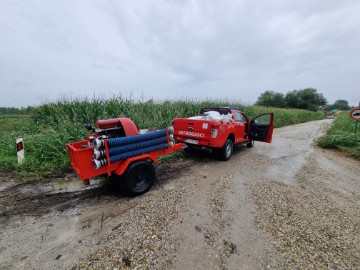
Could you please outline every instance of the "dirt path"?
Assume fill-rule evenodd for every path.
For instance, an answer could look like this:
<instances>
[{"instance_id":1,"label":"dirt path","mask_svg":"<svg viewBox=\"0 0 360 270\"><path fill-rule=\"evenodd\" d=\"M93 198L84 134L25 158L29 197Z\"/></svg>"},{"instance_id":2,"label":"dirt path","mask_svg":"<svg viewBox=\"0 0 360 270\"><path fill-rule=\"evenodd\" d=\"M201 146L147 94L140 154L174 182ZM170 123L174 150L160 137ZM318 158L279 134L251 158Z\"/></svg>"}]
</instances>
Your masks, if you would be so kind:
<instances>
[{"instance_id":1,"label":"dirt path","mask_svg":"<svg viewBox=\"0 0 360 270\"><path fill-rule=\"evenodd\" d=\"M4 177L0 177L0 269L217 269L286 269L290 268L313 269L327 268L334 269L360 269L360 176L359 162L342 156L335 152L319 149L312 144L330 121L324 120L284 128L276 129L272 144L257 143L254 148L239 147L229 162L221 162L199 154L190 155L180 162L164 164L157 168L158 180L153 189L145 195L135 198L125 198L113 192L113 187L106 186L90 189L80 189L78 180L72 178L53 181L45 185L16 185Z\"/></svg>"}]
</instances>

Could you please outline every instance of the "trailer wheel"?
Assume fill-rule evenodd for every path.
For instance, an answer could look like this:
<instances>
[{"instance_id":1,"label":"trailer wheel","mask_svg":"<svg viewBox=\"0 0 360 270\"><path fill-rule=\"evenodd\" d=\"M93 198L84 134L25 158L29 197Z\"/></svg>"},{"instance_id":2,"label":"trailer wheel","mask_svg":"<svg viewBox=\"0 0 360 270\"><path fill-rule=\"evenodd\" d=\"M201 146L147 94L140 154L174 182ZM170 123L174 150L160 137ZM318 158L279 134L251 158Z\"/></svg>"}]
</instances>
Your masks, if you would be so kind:
<instances>
[{"instance_id":1,"label":"trailer wheel","mask_svg":"<svg viewBox=\"0 0 360 270\"><path fill-rule=\"evenodd\" d=\"M121 182L121 186L124 193L131 196L137 196L147 192L151 187L156 177L155 170L152 164L146 161L138 161L131 164L127 169Z\"/></svg>"},{"instance_id":2,"label":"trailer wheel","mask_svg":"<svg viewBox=\"0 0 360 270\"><path fill-rule=\"evenodd\" d=\"M220 158L225 161L229 160L233 152L233 144L232 140L228 139L227 140L223 148L221 149L220 154Z\"/></svg>"}]
</instances>

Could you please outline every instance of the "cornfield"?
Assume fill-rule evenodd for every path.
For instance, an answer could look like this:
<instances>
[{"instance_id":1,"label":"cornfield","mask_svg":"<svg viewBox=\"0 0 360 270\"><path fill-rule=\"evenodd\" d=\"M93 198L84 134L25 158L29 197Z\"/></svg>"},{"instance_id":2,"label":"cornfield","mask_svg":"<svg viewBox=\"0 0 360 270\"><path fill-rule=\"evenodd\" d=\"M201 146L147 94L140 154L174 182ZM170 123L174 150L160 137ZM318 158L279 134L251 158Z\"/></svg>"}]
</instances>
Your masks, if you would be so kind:
<instances>
[{"instance_id":1,"label":"cornfield","mask_svg":"<svg viewBox=\"0 0 360 270\"><path fill-rule=\"evenodd\" d=\"M293 109L282 109L252 106L235 103L228 100L182 100L158 102L152 100L144 101L134 100L130 97L114 96L108 99L94 98L61 99L55 102L44 104L34 109L30 118L19 118L12 131L0 132L0 146L2 150L0 157L0 171L15 171L17 175L34 178L62 174L69 166L69 159L65 145L70 142L83 140L88 133L82 126L86 123L94 124L99 119L107 119L122 116L131 118L140 129L147 128L164 128L170 125L175 117L190 117L198 114L201 108L221 106L234 106L245 112L251 118L266 112L274 112L275 127L290 125L323 118L321 114L309 111ZM24 138L26 160L23 164L17 166L17 162L14 141L20 137ZM5 123L0 122L1 128Z\"/></svg>"}]
</instances>

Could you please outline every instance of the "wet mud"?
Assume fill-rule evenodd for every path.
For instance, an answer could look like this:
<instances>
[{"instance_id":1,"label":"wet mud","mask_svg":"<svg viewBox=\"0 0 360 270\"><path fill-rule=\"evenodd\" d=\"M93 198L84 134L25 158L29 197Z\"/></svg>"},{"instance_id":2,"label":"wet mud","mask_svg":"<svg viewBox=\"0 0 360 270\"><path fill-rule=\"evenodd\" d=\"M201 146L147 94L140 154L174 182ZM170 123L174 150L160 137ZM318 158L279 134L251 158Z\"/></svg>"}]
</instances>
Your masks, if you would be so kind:
<instances>
[{"instance_id":1,"label":"wet mud","mask_svg":"<svg viewBox=\"0 0 360 270\"><path fill-rule=\"evenodd\" d=\"M91 181L91 185L86 187L74 174L70 174L63 178L39 183L19 183L4 175L0 176L0 269L63 269L74 267L82 257L88 253L97 250L104 233L118 229L117 218L136 206L129 197L124 196L116 183L113 179L99 178ZM173 180L175 175L180 177L183 170L184 164L176 164L167 163L157 166L157 181L152 189L156 190L158 186Z\"/></svg>"}]
</instances>

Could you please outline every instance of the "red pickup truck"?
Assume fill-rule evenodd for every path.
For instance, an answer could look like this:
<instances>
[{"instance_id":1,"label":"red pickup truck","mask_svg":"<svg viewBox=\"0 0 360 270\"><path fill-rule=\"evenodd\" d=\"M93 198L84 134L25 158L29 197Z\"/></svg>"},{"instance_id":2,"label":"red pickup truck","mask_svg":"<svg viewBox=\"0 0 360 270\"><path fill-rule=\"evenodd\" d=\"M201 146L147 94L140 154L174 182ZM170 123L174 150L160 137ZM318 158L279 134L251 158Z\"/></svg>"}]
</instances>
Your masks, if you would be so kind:
<instances>
[{"instance_id":1,"label":"red pickup truck","mask_svg":"<svg viewBox=\"0 0 360 270\"><path fill-rule=\"evenodd\" d=\"M271 143L273 131L273 113L267 113L259 115L251 120L244 113L233 107L216 107L212 108L205 108L200 111L200 115L188 118L175 118L173 122L175 139L179 142L187 145L191 149L198 149L210 152L217 152L222 160L229 160L232 154L234 145L246 144L248 147L252 147L255 141Z\"/></svg>"}]
</instances>

